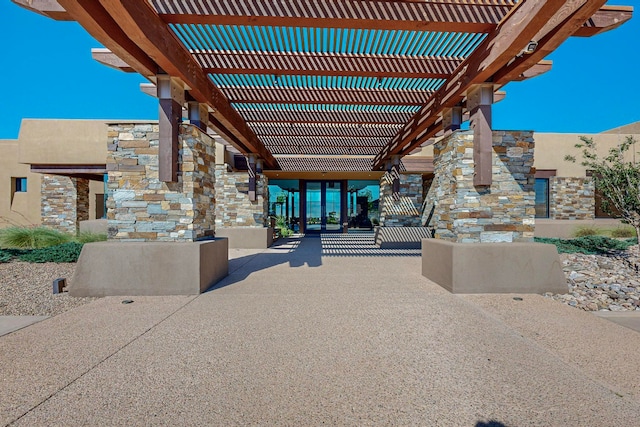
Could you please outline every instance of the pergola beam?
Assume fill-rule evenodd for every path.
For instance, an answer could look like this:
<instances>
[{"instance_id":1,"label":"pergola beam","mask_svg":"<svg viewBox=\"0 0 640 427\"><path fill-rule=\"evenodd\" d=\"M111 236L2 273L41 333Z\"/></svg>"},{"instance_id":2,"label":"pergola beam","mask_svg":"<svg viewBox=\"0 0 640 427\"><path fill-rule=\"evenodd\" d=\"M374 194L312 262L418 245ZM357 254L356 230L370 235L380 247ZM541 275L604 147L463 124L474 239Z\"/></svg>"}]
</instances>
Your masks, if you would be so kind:
<instances>
[{"instance_id":1,"label":"pergola beam","mask_svg":"<svg viewBox=\"0 0 640 427\"><path fill-rule=\"evenodd\" d=\"M142 75L148 78L156 75L159 71L158 66L140 47L136 45L120 27L119 25L103 7L98 1L57 0L58 2L74 20L84 27L86 31L99 41L119 58Z\"/></svg>"},{"instance_id":2,"label":"pergola beam","mask_svg":"<svg viewBox=\"0 0 640 427\"><path fill-rule=\"evenodd\" d=\"M530 70L532 64L538 63L538 61L547 56L556 49L585 22L606 0L593 0L587 2L583 5L567 15L564 15L562 20L556 21L552 21L538 42L537 48L530 54L526 55L522 55L501 69L494 75L493 80L496 84L503 85L511 81L518 80L518 76L523 74Z\"/></svg>"},{"instance_id":3,"label":"pergola beam","mask_svg":"<svg viewBox=\"0 0 640 427\"><path fill-rule=\"evenodd\" d=\"M615 29L632 18L633 10L633 6L625 6L603 5L572 34L574 36L585 37L589 37L608 31Z\"/></svg>"},{"instance_id":4,"label":"pergola beam","mask_svg":"<svg viewBox=\"0 0 640 427\"><path fill-rule=\"evenodd\" d=\"M222 93L217 89L195 61L187 50L172 33L147 2L115 1L101 0L100 2L112 17L117 17L119 24L132 40L153 58L164 71L172 76L179 77L189 89L192 97L199 102L208 104L213 110L213 115L248 148L264 160L270 168L277 169L277 162L246 124L242 117L235 111ZM79 3L84 3L90 0L80 0Z\"/></svg>"},{"instance_id":5,"label":"pergola beam","mask_svg":"<svg viewBox=\"0 0 640 427\"><path fill-rule=\"evenodd\" d=\"M558 19L562 20L582 7L585 0L562 1L558 0L543 0L534 2L530 1L518 3L502 24L484 40L482 44L461 65L452 76L427 102L421 110L416 113L396 136L376 157L373 166L379 170L392 155L407 153L433 136L439 129L433 126L444 108L451 108L461 101L466 91L474 85L489 81L493 75L515 58L523 55L523 50L531 40L536 40L536 36L549 27ZM601 5L605 0L595 0L586 2L591 5L596 2Z\"/></svg>"}]
</instances>

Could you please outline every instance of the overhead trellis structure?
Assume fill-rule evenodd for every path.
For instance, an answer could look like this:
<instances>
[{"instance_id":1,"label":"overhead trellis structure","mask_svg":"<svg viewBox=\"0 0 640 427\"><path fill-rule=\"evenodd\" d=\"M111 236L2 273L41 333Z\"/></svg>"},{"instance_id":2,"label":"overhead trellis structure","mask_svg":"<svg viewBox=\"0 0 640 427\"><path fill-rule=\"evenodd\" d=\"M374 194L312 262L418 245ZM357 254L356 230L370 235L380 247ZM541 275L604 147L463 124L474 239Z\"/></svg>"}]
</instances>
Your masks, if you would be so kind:
<instances>
[{"instance_id":1,"label":"overhead trellis structure","mask_svg":"<svg viewBox=\"0 0 640 427\"><path fill-rule=\"evenodd\" d=\"M313 170L323 165L341 170L378 170L390 167L397 159L432 141L439 133L456 129L463 121L497 100L496 91L509 82L529 78L548 71L551 64L543 59L570 36L590 36L615 28L632 17L631 7L605 6L605 0L270 0L131 1L123 0L44 0L37 2L13 1L56 19L74 19L113 53L98 52L95 59L128 72L138 72L157 85L169 78L172 86L188 92L187 100L207 106L208 116L203 123L244 154L262 158L266 169ZM486 152L486 134L476 141L479 153Z\"/></svg>"}]
</instances>

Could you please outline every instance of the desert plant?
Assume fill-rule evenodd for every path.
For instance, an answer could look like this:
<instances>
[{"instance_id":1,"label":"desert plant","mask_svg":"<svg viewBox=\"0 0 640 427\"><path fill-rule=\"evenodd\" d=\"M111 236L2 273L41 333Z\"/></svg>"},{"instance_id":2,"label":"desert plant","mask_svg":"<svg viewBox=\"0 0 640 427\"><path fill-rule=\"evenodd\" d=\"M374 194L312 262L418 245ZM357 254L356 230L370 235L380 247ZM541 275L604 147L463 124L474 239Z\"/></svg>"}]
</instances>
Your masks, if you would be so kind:
<instances>
[{"instance_id":1,"label":"desert plant","mask_svg":"<svg viewBox=\"0 0 640 427\"><path fill-rule=\"evenodd\" d=\"M107 239L107 234L100 233L84 232L79 232L76 238L76 241L83 244L88 243L104 241L108 240Z\"/></svg>"},{"instance_id":2,"label":"desert plant","mask_svg":"<svg viewBox=\"0 0 640 427\"><path fill-rule=\"evenodd\" d=\"M622 219L623 223L630 224L636 231L636 239L640 239L640 165L633 161L626 161L625 156L635 148L636 140L629 135L625 141L610 149L608 155L603 158L598 155L595 142L591 138L581 137L581 142L575 146L582 150L582 165L591 170L593 174L595 186L603 195L602 207L604 211ZM575 162L576 158L572 156L565 156L566 160Z\"/></svg>"},{"instance_id":3,"label":"desert plant","mask_svg":"<svg viewBox=\"0 0 640 427\"><path fill-rule=\"evenodd\" d=\"M0 263L5 263L10 261L13 257L10 253L6 251L0 250Z\"/></svg>"},{"instance_id":4,"label":"desert plant","mask_svg":"<svg viewBox=\"0 0 640 427\"><path fill-rule=\"evenodd\" d=\"M630 238L635 237L635 230L631 227L618 227L611 230L611 236L615 238Z\"/></svg>"},{"instance_id":5,"label":"desert plant","mask_svg":"<svg viewBox=\"0 0 640 427\"><path fill-rule=\"evenodd\" d=\"M601 234L601 230L597 227L593 225L583 225L576 228L573 233L572 232L573 237L579 237L592 236Z\"/></svg>"},{"instance_id":6,"label":"desert plant","mask_svg":"<svg viewBox=\"0 0 640 427\"><path fill-rule=\"evenodd\" d=\"M69 242L73 239L71 235L52 229L44 227L11 227L0 230L0 247L9 248L44 248Z\"/></svg>"},{"instance_id":7,"label":"desert plant","mask_svg":"<svg viewBox=\"0 0 640 427\"><path fill-rule=\"evenodd\" d=\"M60 245L37 249L34 249L18 256L21 261L36 263L52 262L56 263L77 262L78 259L83 246L81 243L75 242L68 242Z\"/></svg>"},{"instance_id":8,"label":"desert plant","mask_svg":"<svg viewBox=\"0 0 640 427\"><path fill-rule=\"evenodd\" d=\"M603 236L585 236L580 238L570 239L544 238L535 238L534 241L542 243L553 244L556 246L559 253L573 253L596 254L606 253L610 251L621 250L625 250L630 246L635 245L635 239L621 240L614 239Z\"/></svg>"}]
</instances>

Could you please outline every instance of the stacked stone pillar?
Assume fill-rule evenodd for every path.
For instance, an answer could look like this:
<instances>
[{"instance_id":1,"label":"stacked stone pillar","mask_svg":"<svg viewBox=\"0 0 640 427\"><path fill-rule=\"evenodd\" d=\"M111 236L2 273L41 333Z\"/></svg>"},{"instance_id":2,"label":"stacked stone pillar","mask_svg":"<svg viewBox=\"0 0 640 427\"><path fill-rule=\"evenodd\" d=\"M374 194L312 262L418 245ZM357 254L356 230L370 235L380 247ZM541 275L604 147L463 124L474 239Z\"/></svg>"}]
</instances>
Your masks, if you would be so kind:
<instances>
[{"instance_id":1,"label":"stacked stone pillar","mask_svg":"<svg viewBox=\"0 0 640 427\"><path fill-rule=\"evenodd\" d=\"M58 175L43 174L41 182L41 221L43 226L53 228L65 232L73 234L77 232L79 226L79 222L89 219L89 179Z\"/></svg>"},{"instance_id":2,"label":"stacked stone pillar","mask_svg":"<svg viewBox=\"0 0 640 427\"><path fill-rule=\"evenodd\" d=\"M408 174L388 172L380 179L380 203L379 207L380 217L380 225L387 227L416 227L421 225L420 209L423 201L423 180L421 174ZM394 191L394 181L396 184L396 191Z\"/></svg>"},{"instance_id":3,"label":"stacked stone pillar","mask_svg":"<svg viewBox=\"0 0 640 427\"><path fill-rule=\"evenodd\" d=\"M268 178L261 174L255 174L253 178L255 182L255 193L251 194L251 177L250 173L243 171L234 172L229 170L227 164L218 164L216 168L216 175L215 188L218 202L216 206L216 228L254 227L261 228L268 226L269 197L268 190Z\"/></svg>"},{"instance_id":4,"label":"stacked stone pillar","mask_svg":"<svg viewBox=\"0 0 640 427\"><path fill-rule=\"evenodd\" d=\"M532 132L518 132L496 131L492 132L491 175L491 186L474 186L474 131L456 131L434 145L434 161L435 177L427 198L427 208L435 204L434 214L430 223L435 229L434 238L460 243L494 242L533 242L535 218L534 172L533 167L534 142Z\"/></svg>"},{"instance_id":5,"label":"stacked stone pillar","mask_svg":"<svg viewBox=\"0 0 640 427\"><path fill-rule=\"evenodd\" d=\"M159 128L157 124L114 124L109 126L109 154L107 159L108 181L107 212L109 239L121 241L193 241L212 236L215 230L215 143L211 138L193 125L180 125L178 140L178 159L177 182L162 182L159 176Z\"/></svg>"}]
</instances>

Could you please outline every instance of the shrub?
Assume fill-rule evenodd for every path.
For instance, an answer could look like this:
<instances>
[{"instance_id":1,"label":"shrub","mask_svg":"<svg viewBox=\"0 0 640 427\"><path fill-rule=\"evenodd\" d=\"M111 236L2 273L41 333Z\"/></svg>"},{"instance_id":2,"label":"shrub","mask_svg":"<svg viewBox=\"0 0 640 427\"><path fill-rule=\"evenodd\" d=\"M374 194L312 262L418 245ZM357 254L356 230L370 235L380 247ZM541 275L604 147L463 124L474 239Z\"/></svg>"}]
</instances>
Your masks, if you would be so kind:
<instances>
[{"instance_id":1,"label":"shrub","mask_svg":"<svg viewBox=\"0 0 640 427\"><path fill-rule=\"evenodd\" d=\"M10 261L13 257L10 253L6 251L0 250L0 263L5 263Z\"/></svg>"},{"instance_id":2,"label":"shrub","mask_svg":"<svg viewBox=\"0 0 640 427\"><path fill-rule=\"evenodd\" d=\"M107 234L87 232L83 232L78 234L76 239L78 242L83 244L88 243L104 241L108 240L107 239Z\"/></svg>"},{"instance_id":3,"label":"shrub","mask_svg":"<svg viewBox=\"0 0 640 427\"><path fill-rule=\"evenodd\" d=\"M0 230L0 246L7 248L44 248L69 242L73 239L70 235L56 230L44 227L11 227Z\"/></svg>"},{"instance_id":4,"label":"shrub","mask_svg":"<svg viewBox=\"0 0 640 427\"><path fill-rule=\"evenodd\" d=\"M78 260L83 244L76 242L70 242L45 248L35 249L19 255L19 259L22 261L36 263L53 262L57 263L76 262Z\"/></svg>"},{"instance_id":5,"label":"shrub","mask_svg":"<svg viewBox=\"0 0 640 427\"><path fill-rule=\"evenodd\" d=\"M625 227L618 227L612 230L611 232L611 236L615 238L630 238L635 237L635 229L632 227L629 226Z\"/></svg>"},{"instance_id":6,"label":"shrub","mask_svg":"<svg viewBox=\"0 0 640 427\"><path fill-rule=\"evenodd\" d=\"M615 250L625 250L630 246L635 245L635 239L629 239L623 241L602 236L585 236L580 238L570 239L540 238L535 238L536 242L552 244L556 246L559 253L573 253L596 254L600 254Z\"/></svg>"},{"instance_id":7,"label":"shrub","mask_svg":"<svg viewBox=\"0 0 640 427\"><path fill-rule=\"evenodd\" d=\"M600 230L595 226L593 225L584 225L577 227L572 234L575 237L595 236L596 235L601 234Z\"/></svg>"}]
</instances>

